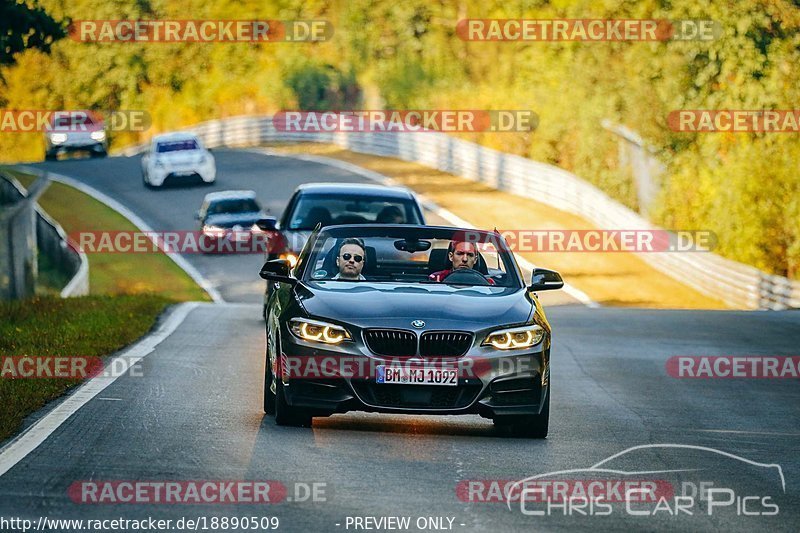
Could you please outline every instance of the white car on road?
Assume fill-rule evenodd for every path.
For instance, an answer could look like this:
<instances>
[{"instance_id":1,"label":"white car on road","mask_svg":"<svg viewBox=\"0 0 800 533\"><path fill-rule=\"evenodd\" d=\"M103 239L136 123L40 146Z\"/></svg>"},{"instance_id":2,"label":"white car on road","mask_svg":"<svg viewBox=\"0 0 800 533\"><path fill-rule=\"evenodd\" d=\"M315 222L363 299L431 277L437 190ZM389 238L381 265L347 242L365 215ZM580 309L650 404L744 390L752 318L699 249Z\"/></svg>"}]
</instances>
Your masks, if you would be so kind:
<instances>
[{"instance_id":1,"label":"white car on road","mask_svg":"<svg viewBox=\"0 0 800 533\"><path fill-rule=\"evenodd\" d=\"M151 187L161 187L168 179L172 182L198 180L208 184L214 183L216 176L216 167L215 160L210 151L204 148L200 140L192 133L170 133L156 136L152 139L142 158L142 177L145 185Z\"/></svg>"}]
</instances>

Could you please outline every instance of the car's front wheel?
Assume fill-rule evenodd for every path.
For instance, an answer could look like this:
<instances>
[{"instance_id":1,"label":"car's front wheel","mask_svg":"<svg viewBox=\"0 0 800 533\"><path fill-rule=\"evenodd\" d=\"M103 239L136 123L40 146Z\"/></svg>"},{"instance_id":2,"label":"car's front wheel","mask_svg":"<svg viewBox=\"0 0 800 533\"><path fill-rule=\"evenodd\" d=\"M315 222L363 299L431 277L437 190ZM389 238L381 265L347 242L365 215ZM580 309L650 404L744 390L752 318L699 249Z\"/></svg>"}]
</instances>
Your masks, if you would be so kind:
<instances>
[{"instance_id":1,"label":"car's front wheel","mask_svg":"<svg viewBox=\"0 0 800 533\"><path fill-rule=\"evenodd\" d=\"M542 439L547 438L549 427L550 393L550 387L548 386L544 404L538 415L532 415L500 417L494 419L494 424L501 430L515 437L522 437Z\"/></svg>"},{"instance_id":2,"label":"car's front wheel","mask_svg":"<svg viewBox=\"0 0 800 533\"><path fill-rule=\"evenodd\" d=\"M276 397L271 388L272 381L273 381L271 369L271 364L269 358L267 358L264 383L264 410L267 415L275 416L275 411Z\"/></svg>"},{"instance_id":3,"label":"car's front wheel","mask_svg":"<svg viewBox=\"0 0 800 533\"><path fill-rule=\"evenodd\" d=\"M307 410L290 406L287 402L282 379L275 379L272 373L273 361L278 359L280 352L280 341L274 324L267 324L267 351L264 388L264 410L266 414L275 416L275 423L280 426L291 426L310 427L312 420L312 416ZM273 394L271 386L275 382L275 391Z\"/></svg>"},{"instance_id":4,"label":"car's front wheel","mask_svg":"<svg viewBox=\"0 0 800 533\"><path fill-rule=\"evenodd\" d=\"M284 389L284 385L281 379L278 379L276 384L275 407L275 420L277 425L282 426L305 427L310 427L312 423L312 416L308 411L288 405Z\"/></svg>"}]
</instances>

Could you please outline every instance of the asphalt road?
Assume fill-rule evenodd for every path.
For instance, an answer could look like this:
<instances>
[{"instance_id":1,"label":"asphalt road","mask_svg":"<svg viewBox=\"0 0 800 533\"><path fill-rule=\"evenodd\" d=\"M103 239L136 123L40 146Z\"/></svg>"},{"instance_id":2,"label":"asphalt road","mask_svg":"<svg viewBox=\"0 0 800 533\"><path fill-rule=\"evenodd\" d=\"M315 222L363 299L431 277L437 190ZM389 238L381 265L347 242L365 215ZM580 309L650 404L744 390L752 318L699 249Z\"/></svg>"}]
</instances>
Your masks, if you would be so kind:
<instances>
[{"instance_id":1,"label":"asphalt road","mask_svg":"<svg viewBox=\"0 0 800 533\"><path fill-rule=\"evenodd\" d=\"M201 305L141 363L141 376L123 376L83 407L28 456L0 478L0 517L170 519L207 517L278 516L285 531L357 531L355 518L410 517L410 531L417 531L417 519L445 516L443 530L466 531L596 530L753 530L796 531L800 526L800 427L800 390L797 379L677 379L667 374L666 361L674 355L797 355L800 344L800 313L643 310L554 306L547 311L553 327L551 435L544 441L510 438L497 433L490 422L479 417L429 417L352 413L316 420L311 429L277 427L261 410L264 357L264 328L255 303ZM553 475L556 480L630 480L666 482L676 494L704 483L730 491L730 506L696 500L692 514L641 516L628 511L653 511L655 505L614 503L610 514L553 508L547 516L524 515L518 503L463 501L491 493L480 480L517 480L538 474L587 468L630 447L665 443L703 447L719 451L667 448L633 450L605 465L606 469ZM78 481L276 480L288 489L288 499L266 505L142 504L75 504L68 495L69 486ZM191 229L192 218L180 215L185 227L175 227L174 212L191 213L210 187L147 192L130 172L135 160L114 157L105 161L70 161L53 164L56 171L81 179L126 203L135 202L135 211L157 229ZM296 183L308 180L354 179L338 170L252 154L220 151L218 160L238 169L221 180L218 188L254 188L276 214ZM247 290L259 291L260 281L249 281L261 258L245 258L240 265L199 256L204 274L218 276L227 301L254 302ZM317 501L296 501L311 483L325 484ZM785 492L775 470L753 462L781 466ZM266 185L257 177L266 173L281 177ZM753 512L772 512L776 503L779 512L771 516L745 516ZM425 530L435 530L435 522L420 523ZM389 530L392 524L382 523L372 529ZM532 503L523 510L544 509Z\"/></svg>"}]
</instances>

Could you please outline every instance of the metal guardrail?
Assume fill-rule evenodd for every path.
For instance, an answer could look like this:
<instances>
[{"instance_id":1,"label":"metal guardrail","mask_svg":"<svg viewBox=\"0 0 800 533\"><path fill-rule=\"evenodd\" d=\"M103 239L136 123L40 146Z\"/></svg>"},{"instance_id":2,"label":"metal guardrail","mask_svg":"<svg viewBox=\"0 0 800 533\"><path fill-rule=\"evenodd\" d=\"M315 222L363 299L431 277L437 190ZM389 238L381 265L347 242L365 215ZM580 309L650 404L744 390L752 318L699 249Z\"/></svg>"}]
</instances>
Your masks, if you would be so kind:
<instances>
[{"instance_id":1,"label":"metal guardrail","mask_svg":"<svg viewBox=\"0 0 800 533\"><path fill-rule=\"evenodd\" d=\"M8 290L1 291L8 297L17 298L32 295L35 289L37 264L36 258L37 249L71 279L60 292L61 297L81 296L89 293L89 268L87 256L81 251L70 246L65 232L35 201L16 179L0 175L0 195L7 200L6 207L28 209L21 203L34 200L32 222L25 216L18 216L6 221L9 236L8 251L0 261L0 275L8 277Z\"/></svg>"},{"instance_id":2,"label":"metal guardrail","mask_svg":"<svg viewBox=\"0 0 800 533\"><path fill-rule=\"evenodd\" d=\"M560 168L482 146L437 132L413 133L382 132L378 133L351 132L303 133L277 131L273 125L271 116L240 116L205 122L184 130L195 132L208 147L232 147L255 146L265 143L286 141L331 143L355 152L392 157L417 163L483 183L503 191L530 198L582 217L603 229L654 230L661 229L577 176ZM650 252L636 254L653 268L735 308L777 310L800 307L800 282L767 274L753 267L707 252ZM145 145L128 147L122 153L129 156L139 153Z\"/></svg>"}]
</instances>

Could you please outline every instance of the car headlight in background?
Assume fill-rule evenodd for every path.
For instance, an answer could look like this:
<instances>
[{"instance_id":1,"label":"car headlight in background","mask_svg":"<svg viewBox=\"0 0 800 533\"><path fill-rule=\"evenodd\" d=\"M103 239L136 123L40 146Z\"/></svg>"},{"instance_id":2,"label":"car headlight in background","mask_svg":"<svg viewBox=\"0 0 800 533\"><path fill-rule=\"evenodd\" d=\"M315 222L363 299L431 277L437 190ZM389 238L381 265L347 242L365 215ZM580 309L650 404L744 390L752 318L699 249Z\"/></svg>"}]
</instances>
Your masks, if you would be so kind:
<instances>
[{"instance_id":1,"label":"car headlight in background","mask_svg":"<svg viewBox=\"0 0 800 533\"><path fill-rule=\"evenodd\" d=\"M212 225L203 225L203 234L210 236L219 237L223 237L226 232L225 228L220 227Z\"/></svg>"},{"instance_id":2,"label":"car headlight in background","mask_svg":"<svg viewBox=\"0 0 800 533\"><path fill-rule=\"evenodd\" d=\"M520 327L498 330L491 333L487 336L482 345L487 346L491 346L496 349L502 350L519 349L532 347L541 342L545 332L541 326L537 325L529 325Z\"/></svg>"},{"instance_id":3,"label":"car headlight in background","mask_svg":"<svg viewBox=\"0 0 800 533\"><path fill-rule=\"evenodd\" d=\"M295 318L290 321L291 330L294 335L303 340L331 344L337 344L345 340L351 340L349 332L344 328L334 324L313 320Z\"/></svg>"},{"instance_id":4,"label":"car headlight in background","mask_svg":"<svg viewBox=\"0 0 800 533\"><path fill-rule=\"evenodd\" d=\"M65 142L67 139L67 134L63 133L53 133L51 134L50 135L50 141L55 144L59 144Z\"/></svg>"},{"instance_id":5,"label":"car headlight in background","mask_svg":"<svg viewBox=\"0 0 800 533\"><path fill-rule=\"evenodd\" d=\"M279 258L282 259L288 260L291 268L293 268L297 264L298 258L296 255L289 252L284 252L279 255Z\"/></svg>"},{"instance_id":6,"label":"car headlight in background","mask_svg":"<svg viewBox=\"0 0 800 533\"><path fill-rule=\"evenodd\" d=\"M90 138L93 140L102 142L106 139L106 135L105 131L95 131L90 133Z\"/></svg>"}]
</instances>

